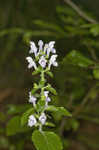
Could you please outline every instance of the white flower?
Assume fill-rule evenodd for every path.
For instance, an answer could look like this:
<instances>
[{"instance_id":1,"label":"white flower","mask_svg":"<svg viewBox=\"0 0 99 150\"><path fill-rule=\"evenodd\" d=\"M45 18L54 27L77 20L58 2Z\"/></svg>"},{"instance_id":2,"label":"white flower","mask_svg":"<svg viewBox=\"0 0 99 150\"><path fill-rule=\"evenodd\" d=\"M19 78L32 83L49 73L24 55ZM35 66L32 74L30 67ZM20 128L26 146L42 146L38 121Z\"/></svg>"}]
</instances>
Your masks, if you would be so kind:
<instances>
[{"instance_id":1,"label":"white flower","mask_svg":"<svg viewBox=\"0 0 99 150\"><path fill-rule=\"evenodd\" d=\"M47 61L44 56L40 56L42 57L40 58L39 63L42 67L43 68L47 67L46 66Z\"/></svg>"},{"instance_id":2,"label":"white flower","mask_svg":"<svg viewBox=\"0 0 99 150\"><path fill-rule=\"evenodd\" d=\"M44 96L47 97L48 97L49 91L44 91Z\"/></svg>"},{"instance_id":3,"label":"white flower","mask_svg":"<svg viewBox=\"0 0 99 150\"><path fill-rule=\"evenodd\" d=\"M47 48L47 56L49 57L51 50L50 48Z\"/></svg>"},{"instance_id":4,"label":"white flower","mask_svg":"<svg viewBox=\"0 0 99 150\"><path fill-rule=\"evenodd\" d=\"M33 53L34 53L36 57L37 55L37 48L34 42L30 41L30 48L31 48L29 52L30 54Z\"/></svg>"},{"instance_id":5,"label":"white flower","mask_svg":"<svg viewBox=\"0 0 99 150\"><path fill-rule=\"evenodd\" d=\"M46 102L47 105L48 103L49 102L51 101L50 97L47 97L46 100L47 104Z\"/></svg>"},{"instance_id":6,"label":"white flower","mask_svg":"<svg viewBox=\"0 0 99 150\"><path fill-rule=\"evenodd\" d=\"M51 41L50 43L49 41L49 48L52 49L54 47L55 41Z\"/></svg>"},{"instance_id":7,"label":"white flower","mask_svg":"<svg viewBox=\"0 0 99 150\"><path fill-rule=\"evenodd\" d=\"M52 48L51 51L52 53L56 53L56 49L54 48Z\"/></svg>"},{"instance_id":8,"label":"white flower","mask_svg":"<svg viewBox=\"0 0 99 150\"><path fill-rule=\"evenodd\" d=\"M49 61L48 69L49 68L50 70L51 65L56 66L57 68L58 64L56 61L57 55L52 55Z\"/></svg>"},{"instance_id":9,"label":"white flower","mask_svg":"<svg viewBox=\"0 0 99 150\"><path fill-rule=\"evenodd\" d=\"M39 50L42 50L43 48L43 41L41 40L40 39L38 43L39 47Z\"/></svg>"},{"instance_id":10,"label":"white flower","mask_svg":"<svg viewBox=\"0 0 99 150\"><path fill-rule=\"evenodd\" d=\"M45 54L48 48L48 44L45 44L44 49Z\"/></svg>"},{"instance_id":11,"label":"white flower","mask_svg":"<svg viewBox=\"0 0 99 150\"><path fill-rule=\"evenodd\" d=\"M42 113L40 117L39 116L39 120L43 126L45 123L47 118L45 114L46 113Z\"/></svg>"},{"instance_id":12,"label":"white flower","mask_svg":"<svg viewBox=\"0 0 99 150\"><path fill-rule=\"evenodd\" d=\"M52 101L51 100L49 96L48 98L49 91L44 91L44 95L46 98L46 104L44 105L48 106L48 102Z\"/></svg>"},{"instance_id":13,"label":"white flower","mask_svg":"<svg viewBox=\"0 0 99 150\"><path fill-rule=\"evenodd\" d=\"M49 58L50 52L55 53L56 53L56 50L54 48L55 41L50 41L52 42L49 42L47 50L47 55Z\"/></svg>"},{"instance_id":14,"label":"white flower","mask_svg":"<svg viewBox=\"0 0 99 150\"><path fill-rule=\"evenodd\" d=\"M29 92L29 102L33 104L34 108L35 107L37 99L36 100L36 96L35 98L32 94L31 96L31 92Z\"/></svg>"},{"instance_id":15,"label":"white flower","mask_svg":"<svg viewBox=\"0 0 99 150\"><path fill-rule=\"evenodd\" d=\"M47 107L49 102L51 101L50 97L48 97L46 98L45 107Z\"/></svg>"},{"instance_id":16,"label":"white flower","mask_svg":"<svg viewBox=\"0 0 99 150\"><path fill-rule=\"evenodd\" d=\"M35 63L31 57L26 57L26 59L28 62L29 63L28 68L30 68L35 67L33 68L37 69L37 67Z\"/></svg>"},{"instance_id":17,"label":"white flower","mask_svg":"<svg viewBox=\"0 0 99 150\"><path fill-rule=\"evenodd\" d=\"M37 122L36 117L35 119L34 115L30 115L29 118L28 122L28 126L32 127L33 125L34 127Z\"/></svg>"}]
</instances>

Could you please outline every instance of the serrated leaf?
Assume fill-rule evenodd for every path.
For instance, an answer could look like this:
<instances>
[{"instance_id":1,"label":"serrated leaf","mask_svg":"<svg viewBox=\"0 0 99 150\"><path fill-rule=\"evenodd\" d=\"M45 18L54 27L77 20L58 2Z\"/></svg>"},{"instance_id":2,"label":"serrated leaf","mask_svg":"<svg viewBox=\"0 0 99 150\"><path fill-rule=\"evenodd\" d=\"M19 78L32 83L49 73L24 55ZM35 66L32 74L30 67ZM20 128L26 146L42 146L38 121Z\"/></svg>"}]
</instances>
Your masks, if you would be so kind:
<instances>
[{"instance_id":1,"label":"serrated leaf","mask_svg":"<svg viewBox=\"0 0 99 150\"><path fill-rule=\"evenodd\" d=\"M28 118L31 114L35 113L34 112L33 108L28 109L22 116L21 119L21 125L23 126L28 122Z\"/></svg>"},{"instance_id":2,"label":"serrated leaf","mask_svg":"<svg viewBox=\"0 0 99 150\"><path fill-rule=\"evenodd\" d=\"M52 112L54 112L62 116L66 116L71 117L72 116L70 112L68 111L63 107L56 107L52 105L48 105L50 106L46 107L46 110Z\"/></svg>"},{"instance_id":3,"label":"serrated leaf","mask_svg":"<svg viewBox=\"0 0 99 150\"><path fill-rule=\"evenodd\" d=\"M33 132L32 136L32 140L37 150L62 150L63 148L60 138L54 133L52 132L41 132L37 130Z\"/></svg>"},{"instance_id":4,"label":"serrated leaf","mask_svg":"<svg viewBox=\"0 0 99 150\"><path fill-rule=\"evenodd\" d=\"M6 129L6 134L9 136L15 135L17 133L24 132L28 130L29 128L28 127L24 128L21 126L20 120L20 116L16 116L12 118L8 123Z\"/></svg>"},{"instance_id":5,"label":"serrated leaf","mask_svg":"<svg viewBox=\"0 0 99 150\"><path fill-rule=\"evenodd\" d=\"M94 62L88 58L87 58L84 56L79 52L75 50L72 51L67 55L63 61L63 64L65 60L67 63L68 63L82 67L87 67L94 64Z\"/></svg>"}]
</instances>

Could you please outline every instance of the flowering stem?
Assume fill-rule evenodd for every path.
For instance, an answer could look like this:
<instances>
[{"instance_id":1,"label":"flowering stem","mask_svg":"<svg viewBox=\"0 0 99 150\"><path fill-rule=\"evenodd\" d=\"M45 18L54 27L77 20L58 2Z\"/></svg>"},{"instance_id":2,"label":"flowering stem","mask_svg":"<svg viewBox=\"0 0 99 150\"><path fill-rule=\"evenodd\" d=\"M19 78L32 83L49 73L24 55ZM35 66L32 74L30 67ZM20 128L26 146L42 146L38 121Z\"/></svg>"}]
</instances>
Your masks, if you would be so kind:
<instances>
[{"instance_id":1,"label":"flowering stem","mask_svg":"<svg viewBox=\"0 0 99 150\"><path fill-rule=\"evenodd\" d=\"M40 40L38 43L39 47L39 50L36 46L35 43L31 41L30 44L30 48L31 48L29 52L31 55L32 53L34 54L34 58L30 57L26 57L26 61L27 60L29 64L28 63L28 68L32 68L32 67L36 70L32 73L35 75L39 73L40 73L40 80L38 84L34 83L33 88L31 92L29 92L29 102L32 103L35 110L34 114L30 115L29 117L28 124L30 127L34 126L38 126L40 131L42 131L43 124L44 125L45 125L47 118L45 111L45 109L48 104L51 100L49 96L48 97L49 92L48 88L50 88L50 85L48 84L46 85L45 73L50 75L51 77L51 73L50 70L51 66L58 66L58 63L56 61L57 55L55 54L56 52L54 48L55 41L52 41L47 44L46 43L44 47L43 45L43 41ZM40 90L40 94L35 94L37 90ZM52 56L51 54L52 52Z\"/></svg>"},{"instance_id":2,"label":"flowering stem","mask_svg":"<svg viewBox=\"0 0 99 150\"><path fill-rule=\"evenodd\" d=\"M42 132L42 124L40 124L39 127L39 131Z\"/></svg>"},{"instance_id":3,"label":"flowering stem","mask_svg":"<svg viewBox=\"0 0 99 150\"><path fill-rule=\"evenodd\" d=\"M41 89L41 98L44 94L44 89L45 81L44 74L44 70L42 70L41 73L41 86L42 84Z\"/></svg>"}]
</instances>

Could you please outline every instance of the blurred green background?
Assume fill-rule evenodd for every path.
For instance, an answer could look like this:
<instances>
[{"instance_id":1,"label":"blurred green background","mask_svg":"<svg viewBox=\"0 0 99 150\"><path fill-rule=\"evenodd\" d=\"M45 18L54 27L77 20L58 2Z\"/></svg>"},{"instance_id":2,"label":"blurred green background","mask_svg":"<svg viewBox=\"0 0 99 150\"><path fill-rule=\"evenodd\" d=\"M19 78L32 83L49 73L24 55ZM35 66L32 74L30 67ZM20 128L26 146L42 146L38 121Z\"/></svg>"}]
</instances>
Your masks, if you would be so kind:
<instances>
[{"instance_id":1,"label":"blurred green background","mask_svg":"<svg viewBox=\"0 0 99 150\"><path fill-rule=\"evenodd\" d=\"M34 148L31 141L31 131L27 132L26 130L21 128L18 116L18 114L20 115L27 109L28 105L28 93L32 86L33 82L37 80L37 77L33 77L30 70L27 69L26 57L28 56L29 46L29 41L32 40L37 43L41 38L45 43L51 41L57 41L55 46L58 54L59 67L53 70L54 74L54 78L49 80L56 89L58 93L57 97L52 96L52 103L58 105L64 106L72 113L73 117L60 119L60 116L53 116L57 125L53 130L58 133L61 137L64 145L64 150L99 150L99 0L78 0L80 1L74 0L27 0L9 0L11 1L4 0L0 0L0 150L30 150Z\"/></svg>"}]
</instances>

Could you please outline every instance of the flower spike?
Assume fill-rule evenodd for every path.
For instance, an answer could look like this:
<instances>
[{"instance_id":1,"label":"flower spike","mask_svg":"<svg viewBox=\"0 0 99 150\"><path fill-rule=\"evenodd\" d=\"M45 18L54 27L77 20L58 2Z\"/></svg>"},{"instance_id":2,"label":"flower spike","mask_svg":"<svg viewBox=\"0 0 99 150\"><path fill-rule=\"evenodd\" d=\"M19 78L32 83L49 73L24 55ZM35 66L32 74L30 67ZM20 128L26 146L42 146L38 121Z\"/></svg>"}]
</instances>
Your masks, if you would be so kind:
<instances>
[{"instance_id":1,"label":"flower spike","mask_svg":"<svg viewBox=\"0 0 99 150\"><path fill-rule=\"evenodd\" d=\"M47 44L44 45L43 41L41 40L39 40L38 43L38 49L36 46L34 42L32 40L30 43L30 48L31 48L29 52L32 56L26 57L26 61L27 60L29 64L28 63L28 68L34 68L35 70L34 74L35 73L41 73L40 77L41 77L39 84L37 84L35 83L36 86L34 88L30 93L29 91L29 103L32 103L34 111L34 114L30 115L28 119L28 126L31 127L35 126L39 126L39 130L42 131L42 126L46 124L47 119L46 110L45 112L46 108L48 108L49 102L51 102L51 98L49 96L49 90L47 88L49 84L48 85L44 85L46 84L45 73L47 74L51 68L52 64L54 66L58 66L58 63L56 62L57 54L54 53L56 53L56 49L54 48L55 42L56 41L52 41ZM40 89L40 93L39 94L35 92L39 89ZM50 72L51 74L51 71Z\"/></svg>"}]
</instances>

